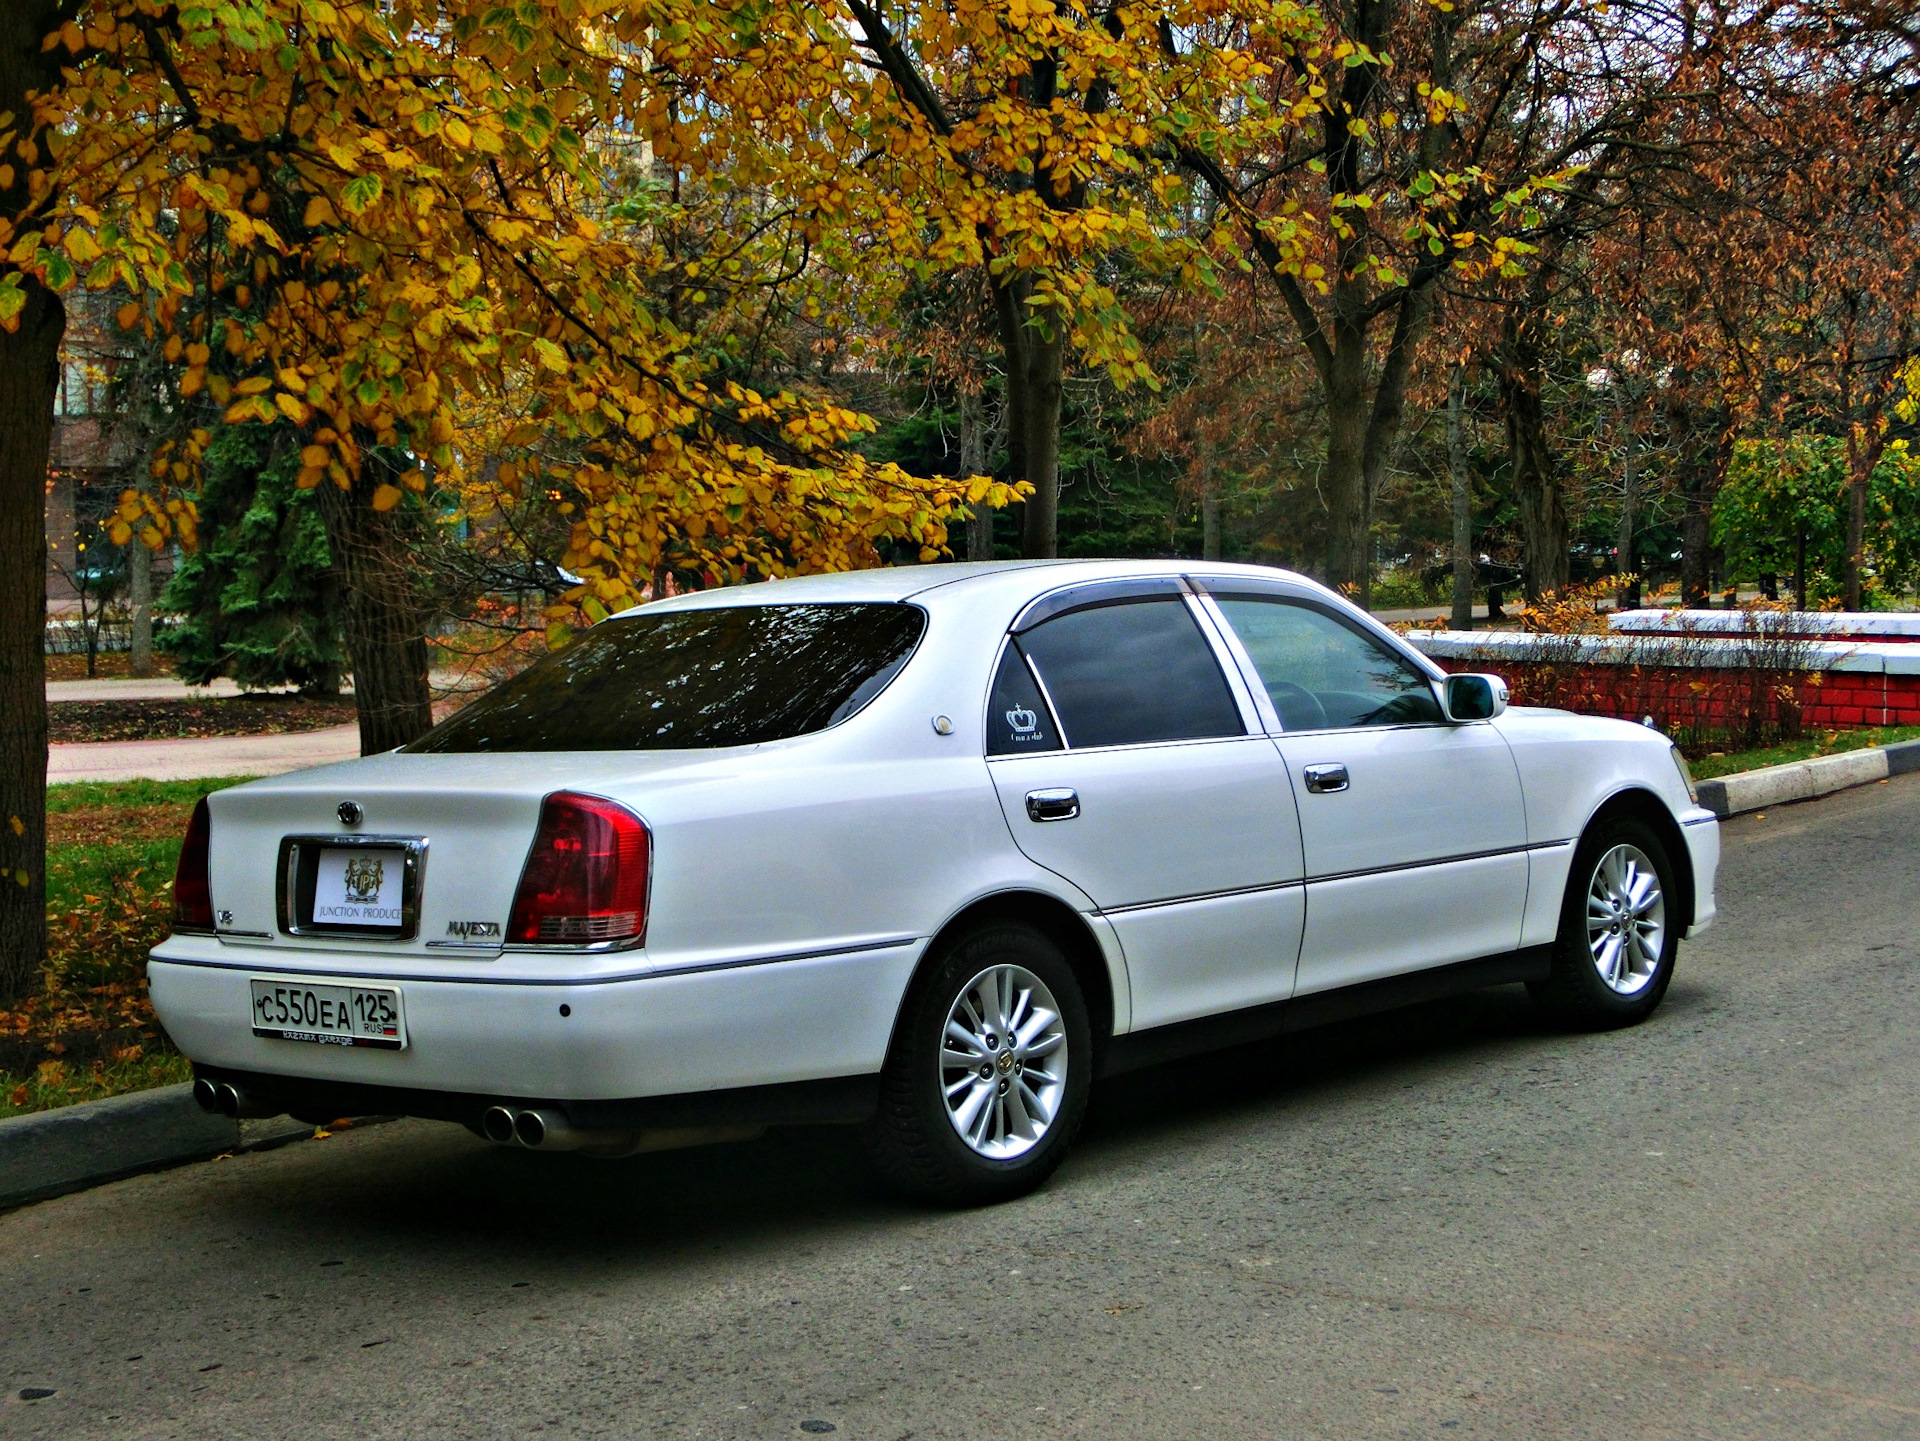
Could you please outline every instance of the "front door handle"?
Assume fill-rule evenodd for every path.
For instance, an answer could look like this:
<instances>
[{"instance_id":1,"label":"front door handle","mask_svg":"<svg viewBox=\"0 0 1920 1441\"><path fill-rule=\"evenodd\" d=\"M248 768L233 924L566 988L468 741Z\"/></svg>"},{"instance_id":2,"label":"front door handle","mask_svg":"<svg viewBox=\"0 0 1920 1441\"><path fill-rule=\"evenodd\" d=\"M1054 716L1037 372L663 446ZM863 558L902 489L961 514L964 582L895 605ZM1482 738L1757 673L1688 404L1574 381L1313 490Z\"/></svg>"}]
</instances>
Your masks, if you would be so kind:
<instances>
[{"instance_id":1,"label":"front door handle","mask_svg":"<svg viewBox=\"0 0 1920 1441\"><path fill-rule=\"evenodd\" d=\"M1035 822L1061 821L1075 818L1081 813L1077 793L1069 787L1029 791L1025 796L1025 806L1030 819Z\"/></svg>"},{"instance_id":2,"label":"front door handle","mask_svg":"<svg viewBox=\"0 0 1920 1441\"><path fill-rule=\"evenodd\" d=\"M1345 791L1349 785L1349 775L1346 765L1339 763L1307 765L1304 769L1306 787L1309 793L1322 794Z\"/></svg>"}]
</instances>

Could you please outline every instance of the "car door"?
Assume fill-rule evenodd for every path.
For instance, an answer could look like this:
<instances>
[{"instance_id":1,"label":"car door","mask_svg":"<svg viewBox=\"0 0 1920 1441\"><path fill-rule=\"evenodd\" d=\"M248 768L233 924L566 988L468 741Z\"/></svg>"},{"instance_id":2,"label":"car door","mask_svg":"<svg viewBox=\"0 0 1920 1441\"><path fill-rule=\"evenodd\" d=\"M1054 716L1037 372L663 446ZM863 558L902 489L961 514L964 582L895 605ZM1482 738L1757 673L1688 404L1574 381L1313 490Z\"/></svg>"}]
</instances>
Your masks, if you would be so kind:
<instances>
[{"instance_id":1,"label":"car door","mask_svg":"<svg viewBox=\"0 0 1920 1441\"><path fill-rule=\"evenodd\" d=\"M1083 889L1110 919L1126 956L1136 1030L1289 996L1302 928L1302 853L1293 793L1265 735L1250 725L1188 598L1174 581L1143 594L1106 584L1080 596L1053 597L1037 620L1030 611L1006 642L991 696L988 732L989 764L1010 828L1025 854Z\"/></svg>"},{"instance_id":2,"label":"car door","mask_svg":"<svg viewBox=\"0 0 1920 1441\"><path fill-rule=\"evenodd\" d=\"M1262 683L1279 727L1274 739L1297 795L1307 877L1305 931L1295 993L1301 996L1426 968L1512 952L1519 943L1528 885L1527 835L1519 774L1507 744L1491 723L1447 724L1429 675L1358 622L1323 601L1212 583L1211 599Z\"/></svg>"}]
</instances>

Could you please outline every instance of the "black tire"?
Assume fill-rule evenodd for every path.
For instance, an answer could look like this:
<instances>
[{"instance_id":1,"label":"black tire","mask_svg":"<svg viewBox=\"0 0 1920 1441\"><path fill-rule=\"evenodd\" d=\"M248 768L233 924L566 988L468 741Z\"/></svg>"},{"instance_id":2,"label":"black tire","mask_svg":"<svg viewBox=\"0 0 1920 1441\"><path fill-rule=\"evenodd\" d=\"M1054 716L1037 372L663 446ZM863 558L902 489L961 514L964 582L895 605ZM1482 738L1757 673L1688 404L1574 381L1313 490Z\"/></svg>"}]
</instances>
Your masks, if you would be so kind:
<instances>
[{"instance_id":1,"label":"black tire","mask_svg":"<svg viewBox=\"0 0 1920 1441\"><path fill-rule=\"evenodd\" d=\"M881 1081L878 1112L863 1130L867 1148L878 1173L893 1187L920 1200L947 1205L979 1205L1011 1199L1038 1188L1061 1162L1084 1116L1094 1059L1088 1011L1080 983L1058 947L1040 931L1018 922L995 922L962 936L933 958L907 995ZM977 999L974 983L988 975L1011 975L1023 970L1050 992L1059 1023L1034 1042L1036 1046L1055 1034L1065 1043L1021 1063L1056 1101L1044 1127L1027 1120L1038 1138L1031 1141L1009 1129L998 1143L989 1135L981 1145L1028 1148L1002 1159L985 1153L962 1136L946 1101L949 1078L966 1076L943 1061L947 1022L965 991ZM996 1074L982 1086L999 1088L974 1113L1004 1116L1011 1107L997 1098L1022 1082L999 1058L1004 1047L979 1058ZM1029 1086L1014 1092L1019 1116L1027 1116L1022 1098L1037 1093ZM1054 1055L1062 1056L1057 1077L1049 1069Z\"/></svg>"},{"instance_id":2,"label":"black tire","mask_svg":"<svg viewBox=\"0 0 1920 1441\"><path fill-rule=\"evenodd\" d=\"M1683 927L1673 861L1665 842L1649 824L1632 816L1615 816L1593 826L1577 847L1565 895L1550 977L1528 985L1534 1000L1563 1024L1580 1029L1603 1030L1637 1024L1652 1014L1663 998L1672 977ZM1657 959L1643 977L1632 976L1633 990L1626 992L1605 980L1589 940L1588 901L1602 863L1620 847L1629 847L1650 863L1658 882L1663 912ZM1654 947L1646 947L1642 954L1654 954Z\"/></svg>"}]
</instances>

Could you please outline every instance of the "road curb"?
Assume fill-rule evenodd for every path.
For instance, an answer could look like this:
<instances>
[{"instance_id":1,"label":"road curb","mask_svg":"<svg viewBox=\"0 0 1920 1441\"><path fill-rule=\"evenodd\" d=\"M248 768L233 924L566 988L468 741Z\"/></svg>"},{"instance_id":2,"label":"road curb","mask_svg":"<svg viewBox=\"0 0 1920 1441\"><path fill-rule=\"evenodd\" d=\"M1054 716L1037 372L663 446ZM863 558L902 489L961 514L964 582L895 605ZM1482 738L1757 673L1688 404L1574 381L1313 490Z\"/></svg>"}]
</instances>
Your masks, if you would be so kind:
<instances>
[{"instance_id":1,"label":"road curb","mask_svg":"<svg viewBox=\"0 0 1920 1441\"><path fill-rule=\"evenodd\" d=\"M0 1120L0 1209L15 1207L130 1176L241 1150L265 1149L313 1134L313 1127L282 1116L265 1122L241 1122L202 1111L191 1097L191 1084L186 1083Z\"/></svg>"},{"instance_id":2,"label":"road curb","mask_svg":"<svg viewBox=\"0 0 1920 1441\"><path fill-rule=\"evenodd\" d=\"M1881 746L1753 770L1697 783L1699 804L1721 818L1817 797L1886 779L1890 776L1920 771L1920 740Z\"/></svg>"}]
</instances>

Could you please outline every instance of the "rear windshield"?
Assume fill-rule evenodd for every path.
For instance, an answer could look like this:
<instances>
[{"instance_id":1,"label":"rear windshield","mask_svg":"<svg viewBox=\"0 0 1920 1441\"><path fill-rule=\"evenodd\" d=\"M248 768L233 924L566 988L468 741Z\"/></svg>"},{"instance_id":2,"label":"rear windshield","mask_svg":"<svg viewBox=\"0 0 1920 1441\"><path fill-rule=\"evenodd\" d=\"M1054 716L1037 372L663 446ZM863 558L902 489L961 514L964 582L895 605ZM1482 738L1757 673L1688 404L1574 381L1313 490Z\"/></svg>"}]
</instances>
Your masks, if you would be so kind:
<instances>
[{"instance_id":1,"label":"rear windshield","mask_svg":"<svg viewBox=\"0 0 1920 1441\"><path fill-rule=\"evenodd\" d=\"M854 714L885 687L910 656L924 629L924 613L914 606L887 603L741 606L636 616L605 622L477 700L404 749L416 753L648 750L719 747L763 743L819 731Z\"/></svg>"}]
</instances>

